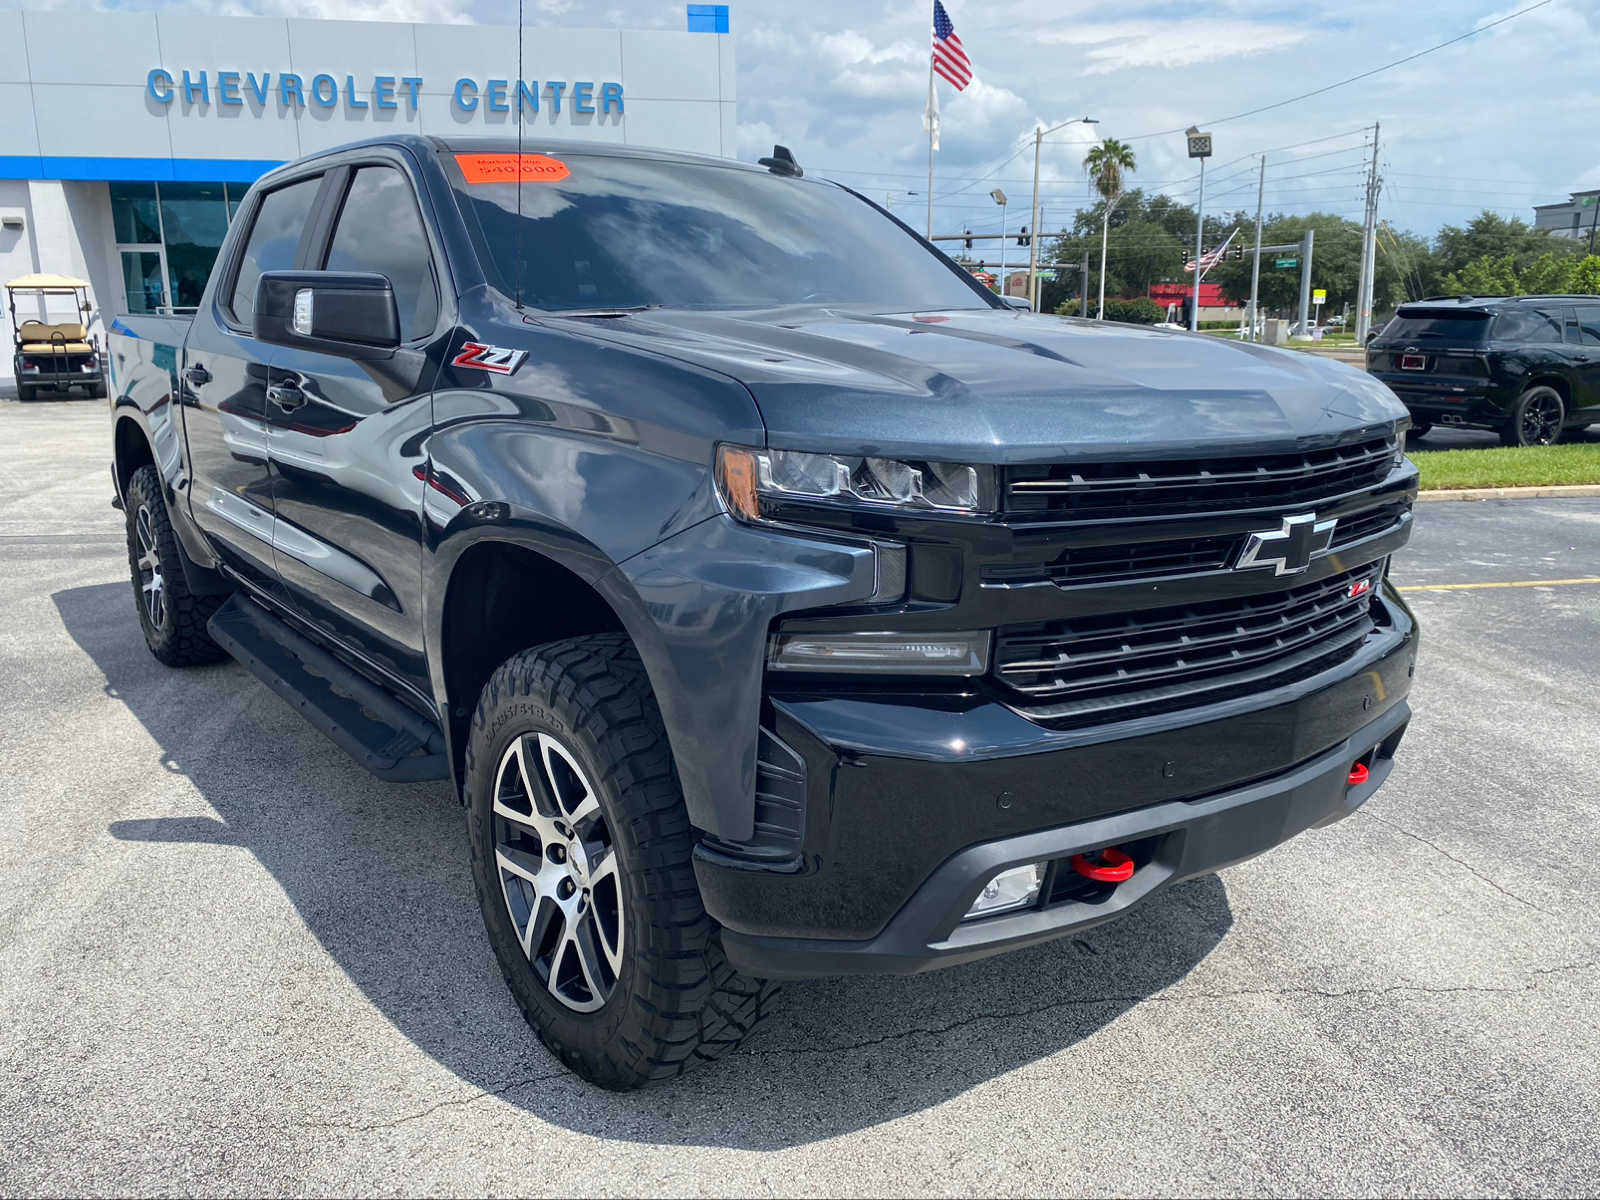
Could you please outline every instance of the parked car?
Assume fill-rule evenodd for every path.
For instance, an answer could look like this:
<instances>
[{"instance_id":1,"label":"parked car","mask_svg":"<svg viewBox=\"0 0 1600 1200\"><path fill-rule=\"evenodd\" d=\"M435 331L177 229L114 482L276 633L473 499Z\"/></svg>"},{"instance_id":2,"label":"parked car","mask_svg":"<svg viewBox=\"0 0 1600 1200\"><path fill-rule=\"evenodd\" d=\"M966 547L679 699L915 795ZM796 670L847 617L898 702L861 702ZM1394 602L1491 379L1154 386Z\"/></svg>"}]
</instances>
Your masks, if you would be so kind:
<instances>
[{"instance_id":1,"label":"parked car","mask_svg":"<svg viewBox=\"0 0 1600 1200\"><path fill-rule=\"evenodd\" d=\"M1507 446L1553 445L1566 433L1600 421L1600 296L1528 296L1507 298L1450 297L1403 305L1366 350L1368 371L1391 387L1413 416L1412 438L1422 437L1436 425L1495 430Z\"/></svg>"},{"instance_id":2,"label":"parked car","mask_svg":"<svg viewBox=\"0 0 1600 1200\"><path fill-rule=\"evenodd\" d=\"M551 1049L589 1081L625 1089L728 1052L769 1008L773 978L932 969L1067 935L1355 810L1385 780L1407 725L1418 628L1386 574L1409 535L1417 471L1402 455L1403 406L1364 372L1287 351L1013 311L928 243L843 186L808 178L781 149L758 166L633 148L396 137L325 152L274 170L253 185L227 235L194 321L125 317L112 339L114 467L139 623L153 655L174 667L234 656L362 764L387 780L449 779L462 801L488 940L520 1009Z\"/></svg>"},{"instance_id":3,"label":"parked car","mask_svg":"<svg viewBox=\"0 0 1600 1200\"><path fill-rule=\"evenodd\" d=\"M106 394L98 342L89 338L86 328L93 307L88 298L89 283L80 279L52 274L33 274L11 280L5 286L14 339L14 370L20 401L33 401L41 391L67 392L79 386L91 397L104 398ZM24 308L52 320L18 316L19 298ZM61 316L60 309L70 305L70 318L63 320L52 319Z\"/></svg>"}]
</instances>

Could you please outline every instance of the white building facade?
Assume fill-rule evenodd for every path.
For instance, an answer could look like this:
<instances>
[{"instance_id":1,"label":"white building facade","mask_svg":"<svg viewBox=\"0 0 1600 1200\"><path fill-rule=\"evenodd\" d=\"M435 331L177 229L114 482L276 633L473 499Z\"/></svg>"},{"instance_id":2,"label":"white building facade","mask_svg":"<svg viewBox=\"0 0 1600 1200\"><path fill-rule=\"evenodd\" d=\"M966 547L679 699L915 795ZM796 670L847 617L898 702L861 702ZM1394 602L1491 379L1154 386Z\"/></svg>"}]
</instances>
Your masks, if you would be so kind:
<instances>
[{"instance_id":1,"label":"white building facade","mask_svg":"<svg viewBox=\"0 0 1600 1200\"><path fill-rule=\"evenodd\" d=\"M736 149L734 49L726 5L687 5L684 31L526 28L518 73L518 31L510 27L224 17L104 11L0 11L0 277L0 281L39 271L80 276L91 282L99 332L116 314L178 310L195 306L229 221L250 183L266 170L307 153L387 133L491 134L515 131L519 110L526 129L554 137L611 141L732 157ZM0 357L0 380L11 376L10 352Z\"/></svg>"},{"instance_id":2,"label":"white building facade","mask_svg":"<svg viewBox=\"0 0 1600 1200\"><path fill-rule=\"evenodd\" d=\"M1600 212L1600 189L1571 193L1568 201L1534 206L1534 228L1549 232L1552 236L1589 241L1595 233Z\"/></svg>"}]
</instances>

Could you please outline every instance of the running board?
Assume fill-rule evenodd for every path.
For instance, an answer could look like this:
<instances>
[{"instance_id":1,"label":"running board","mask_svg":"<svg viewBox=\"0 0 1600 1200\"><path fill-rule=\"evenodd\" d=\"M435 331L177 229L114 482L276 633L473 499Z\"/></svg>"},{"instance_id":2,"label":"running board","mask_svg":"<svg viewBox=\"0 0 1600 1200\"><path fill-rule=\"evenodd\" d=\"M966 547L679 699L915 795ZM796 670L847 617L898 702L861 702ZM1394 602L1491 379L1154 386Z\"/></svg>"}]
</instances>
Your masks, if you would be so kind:
<instances>
[{"instance_id":1,"label":"running board","mask_svg":"<svg viewBox=\"0 0 1600 1200\"><path fill-rule=\"evenodd\" d=\"M210 636L240 663L373 774L390 781L403 782L450 778L439 728L255 602L236 592L207 623Z\"/></svg>"}]
</instances>

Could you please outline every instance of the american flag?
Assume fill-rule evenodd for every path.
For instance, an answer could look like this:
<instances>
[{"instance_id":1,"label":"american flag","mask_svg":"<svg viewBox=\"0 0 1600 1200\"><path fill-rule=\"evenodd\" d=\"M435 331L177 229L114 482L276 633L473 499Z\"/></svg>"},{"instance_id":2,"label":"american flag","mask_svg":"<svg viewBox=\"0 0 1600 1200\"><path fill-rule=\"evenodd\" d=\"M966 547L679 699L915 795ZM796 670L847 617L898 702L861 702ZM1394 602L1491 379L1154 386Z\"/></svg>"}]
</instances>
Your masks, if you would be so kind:
<instances>
[{"instance_id":1,"label":"american flag","mask_svg":"<svg viewBox=\"0 0 1600 1200\"><path fill-rule=\"evenodd\" d=\"M959 91L963 90L972 81L971 61L965 51L941 0L935 0L933 11L932 69Z\"/></svg>"}]
</instances>

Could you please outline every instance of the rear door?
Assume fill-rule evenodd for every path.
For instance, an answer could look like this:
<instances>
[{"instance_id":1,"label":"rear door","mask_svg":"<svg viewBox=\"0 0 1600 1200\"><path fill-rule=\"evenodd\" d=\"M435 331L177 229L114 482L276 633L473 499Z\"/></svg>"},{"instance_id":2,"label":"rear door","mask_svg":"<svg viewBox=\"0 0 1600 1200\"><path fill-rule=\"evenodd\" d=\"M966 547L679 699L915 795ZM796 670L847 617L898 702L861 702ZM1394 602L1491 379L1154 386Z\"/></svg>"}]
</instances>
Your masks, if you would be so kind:
<instances>
[{"instance_id":1,"label":"rear door","mask_svg":"<svg viewBox=\"0 0 1600 1200\"><path fill-rule=\"evenodd\" d=\"M1577 304L1572 317L1567 324L1567 339L1574 363L1575 384L1573 395L1573 412L1592 421L1600 421L1600 304Z\"/></svg>"},{"instance_id":2,"label":"rear door","mask_svg":"<svg viewBox=\"0 0 1600 1200\"><path fill-rule=\"evenodd\" d=\"M179 384L191 473L189 495L190 513L224 562L252 585L281 599L273 551L274 514L269 475L265 419L269 365L277 350L257 341L252 333L256 284L262 271L292 268L299 258L324 180L320 172L256 194L239 218L242 252L227 251L188 332Z\"/></svg>"},{"instance_id":3,"label":"rear door","mask_svg":"<svg viewBox=\"0 0 1600 1200\"><path fill-rule=\"evenodd\" d=\"M306 266L315 269L380 273L393 284L400 316L402 346L385 360L360 360L292 347L276 348L265 412L276 522L275 543L279 575L300 615L388 676L428 695L421 606L422 499L426 476L426 438L433 420L430 392L447 335L447 305L442 272L420 211L408 158L399 152L375 148L336 166Z\"/></svg>"}]
</instances>

